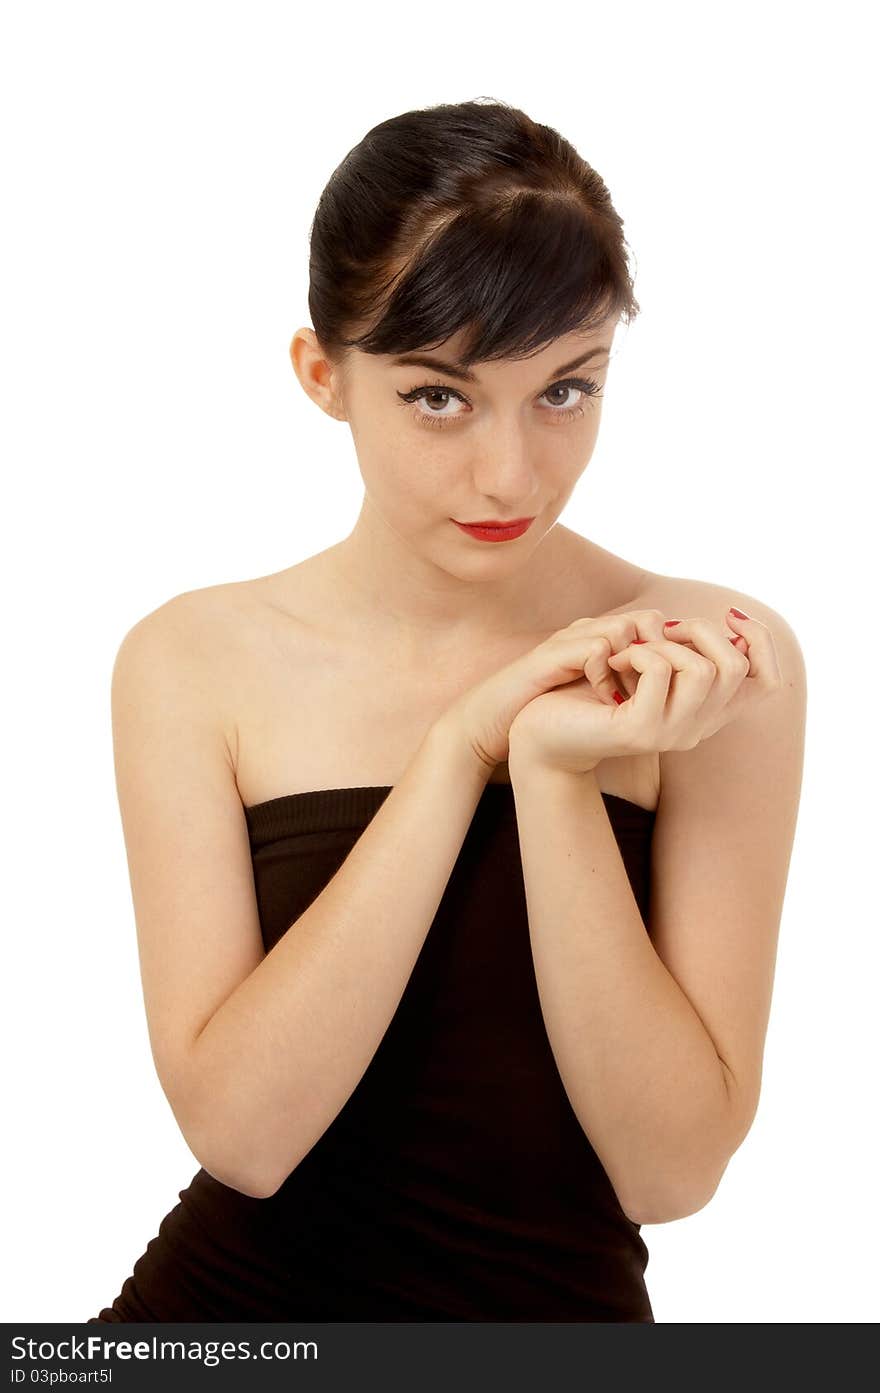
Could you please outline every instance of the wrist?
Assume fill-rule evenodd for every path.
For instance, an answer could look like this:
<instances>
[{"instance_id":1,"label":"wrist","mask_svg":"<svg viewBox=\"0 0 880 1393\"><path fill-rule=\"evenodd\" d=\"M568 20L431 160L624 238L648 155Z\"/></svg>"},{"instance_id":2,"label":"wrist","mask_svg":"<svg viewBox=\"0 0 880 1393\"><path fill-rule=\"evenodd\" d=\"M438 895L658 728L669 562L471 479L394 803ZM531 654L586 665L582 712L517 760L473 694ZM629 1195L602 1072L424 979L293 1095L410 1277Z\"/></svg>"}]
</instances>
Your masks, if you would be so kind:
<instances>
[{"instance_id":1,"label":"wrist","mask_svg":"<svg viewBox=\"0 0 880 1393\"><path fill-rule=\"evenodd\" d=\"M512 725L510 732L508 766L512 780L518 772L538 771L577 777L594 772L601 760L586 755L577 760L576 764L558 764L549 759L531 739L528 735L516 732Z\"/></svg>"},{"instance_id":2,"label":"wrist","mask_svg":"<svg viewBox=\"0 0 880 1393\"><path fill-rule=\"evenodd\" d=\"M430 726L425 739L427 743L440 750L443 758L451 760L460 766L463 777L472 779L477 786L481 786L488 782L495 767L477 751L455 720L444 714Z\"/></svg>"}]
</instances>

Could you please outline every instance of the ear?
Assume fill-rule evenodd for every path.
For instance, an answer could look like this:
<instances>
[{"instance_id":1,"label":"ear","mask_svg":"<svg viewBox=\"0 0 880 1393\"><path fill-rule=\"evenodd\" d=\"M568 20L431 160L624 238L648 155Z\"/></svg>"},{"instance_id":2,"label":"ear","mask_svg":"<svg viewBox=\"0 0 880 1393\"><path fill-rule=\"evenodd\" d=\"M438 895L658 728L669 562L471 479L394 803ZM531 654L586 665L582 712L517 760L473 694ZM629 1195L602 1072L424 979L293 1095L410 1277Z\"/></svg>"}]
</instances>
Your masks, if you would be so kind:
<instances>
[{"instance_id":1,"label":"ear","mask_svg":"<svg viewBox=\"0 0 880 1393\"><path fill-rule=\"evenodd\" d=\"M313 329L307 326L298 329L293 336L289 349L292 366L304 391L326 414L337 420L346 420L341 391L341 369L332 362L325 352Z\"/></svg>"}]
</instances>

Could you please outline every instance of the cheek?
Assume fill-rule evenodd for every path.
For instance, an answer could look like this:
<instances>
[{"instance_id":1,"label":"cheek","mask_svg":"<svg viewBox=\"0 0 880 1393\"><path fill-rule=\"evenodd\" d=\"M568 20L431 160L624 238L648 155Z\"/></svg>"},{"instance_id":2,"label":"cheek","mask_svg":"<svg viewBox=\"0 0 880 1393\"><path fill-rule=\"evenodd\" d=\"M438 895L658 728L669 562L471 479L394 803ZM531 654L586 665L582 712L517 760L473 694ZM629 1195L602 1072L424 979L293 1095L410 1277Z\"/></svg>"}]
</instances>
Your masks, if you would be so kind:
<instances>
[{"instance_id":1,"label":"cheek","mask_svg":"<svg viewBox=\"0 0 880 1393\"><path fill-rule=\"evenodd\" d=\"M430 461L410 449L391 455L387 446L381 463L363 471L365 485L375 498L381 499L386 511L401 517L421 518L427 509L434 512L441 507L449 491L447 479L443 470L431 467Z\"/></svg>"},{"instance_id":2,"label":"cheek","mask_svg":"<svg viewBox=\"0 0 880 1393\"><path fill-rule=\"evenodd\" d=\"M586 471L592 454L594 442L591 438L585 442L582 438L578 450L566 454L566 458L557 460L552 476L555 491L559 498L567 500Z\"/></svg>"},{"instance_id":3,"label":"cheek","mask_svg":"<svg viewBox=\"0 0 880 1393\"><path fill-rule=\"evenodd\" d=\"M401 498L426 499L436 498L441 500L454 481L456 472L461 470L461 463L456 464L448 449L444 451L408 438L402 445L396 442L393 447L387 444L383 456L382 474L386 490L396 492Z\"/></svg>"},{"instance_id":4,"label":"cheek","mask_svg":"<svg viewBox=\"0 0 880 1393\"><path fill-rule=\"evenodd\" d=\"M584 424L576 440L572 442L571 448L566 452L566 467L570 476L577 476L588 464L595 448L599 432L600 422L600 414L597 409Z\"/></svg>"}]
</instances>

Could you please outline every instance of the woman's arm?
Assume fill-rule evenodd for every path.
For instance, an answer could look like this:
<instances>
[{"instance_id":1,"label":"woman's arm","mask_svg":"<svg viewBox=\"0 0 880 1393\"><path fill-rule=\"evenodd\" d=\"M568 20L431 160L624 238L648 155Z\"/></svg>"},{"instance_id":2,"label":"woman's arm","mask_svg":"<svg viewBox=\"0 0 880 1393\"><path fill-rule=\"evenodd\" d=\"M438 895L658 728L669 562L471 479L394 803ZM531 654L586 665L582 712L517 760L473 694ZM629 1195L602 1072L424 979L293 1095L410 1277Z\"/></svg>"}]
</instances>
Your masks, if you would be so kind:
<instances>
[{"instance_id":1,"label":"woman's arm","mask_svg":"<svg viewBox=\"0 0 880 1393\"><path fill-rule=\"evenodd\" d=\"M509 765L517 811L532 948L543 1014L559 1070L574 1110L614 1184L623 1208L636 1222L659 1223L690 1215L709 1201L731 1156L747 1134L757 1108L778 934L798 807L803 761L806 700L805 664L796 637L782 617L750 596L741 601L774 635L784 681L767 699L691 749L661 756L661 795L653 835L650 926L643 923L593 771L575 775L541 764L512 727ZM675 609L682 614L729 603L727 590L707 595L706 585Z\"/></svg>"},{"instance_id":2,"label":"woman's arm","mask_svg":"<svg viewBox=\"0 0 880 1393\"><path fill-rule=\"evenodd\" d=\"M273 1193L336 1117L362 1077L391 1021L425 940L491 770L441 720L431 728L400 780L396 783L328 885L203 1027L192 1047L192 1067L201 1101L195 1131L204 1135L204 1150L235 1183L262 1197Z\"/></svg>"},{"instance_id":3,"label":"woman's arm","mask_svg":"<svg viewBox=\"0 0 880 1393\"><path fill-rule=\"evenodd\" d=\"M709 1180L734 1149L734 1121L719 1057L697 1014L651 944L593 771L574 774L532 763L511 743L510 767L519 829L533 958L543 1014L556 1063L573 1108L611 1180L625 1213L636 1223L662 1222L694 1211L707 1201Z\"/></svg>"},{"instance_id":4,"label":"woman's arm","mask_svg":"<svg viewBox=\"0 0 880 1393\"><path fill-rule=\"evenodd\" d=\"M248 830L236 779L234 722L223 708L228 690L227 613L208 592L179 595L137 623L123 640L115 661L111 688L115 771L135 913L144 1001L156 1072L182 1133L200 1164L218 1180L255 1197L270 1195L322 1135L355 1089L391 1021L436 912L492 766L442 718L431 730L334 877L267 954L263 943Z\"/></svg>"}]
</instances>

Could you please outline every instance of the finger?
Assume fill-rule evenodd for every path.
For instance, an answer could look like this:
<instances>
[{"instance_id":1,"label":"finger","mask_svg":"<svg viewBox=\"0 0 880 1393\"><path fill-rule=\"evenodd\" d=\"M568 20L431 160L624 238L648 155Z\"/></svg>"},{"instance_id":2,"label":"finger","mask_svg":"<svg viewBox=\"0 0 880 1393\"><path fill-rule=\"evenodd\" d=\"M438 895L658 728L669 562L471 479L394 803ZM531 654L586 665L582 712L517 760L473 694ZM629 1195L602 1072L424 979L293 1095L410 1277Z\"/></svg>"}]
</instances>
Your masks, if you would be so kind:
<instances>
[{"instance_id":1,"label":"finger","mask_svg":"<svg viewBox=\"0 0 880 1393\"><path fill-rule=\"evenodd\" d=\"M657 609L646 609L627 612L623 617L630 621L635 631L634 637L643 641L659 639L663 637L664 631L664 624L667 618L665 613Z\"/></svg>"},{"instance_id":2,"label":"finger","mask_svg":"<svg viewBox=\"0 0 880 1393\"><path fill-rule=\"evenodd\" d=\"M627 648L609 658L609 665L620 674L628 671L635 674L628 688L629 696L623 708L632 712L633 718L651 723L659 720L666 704L674 670L671 662L653 648L648 649L648 641L637 639ZM669 644L668 649L673 650L675 645Z\"/></svg>"},{"instance_id":3,"label":"finger","mask_svg":"<svg viewBox=\"0 0 880 1393\"><path fill-rule=\"evenodd\" d=\"M739 635L730 635L725 637L727 637L730 645L745 656L748 657L748 645L745 639ZM690 642L688 640L678 639L678 627L668 627L665 632L665 636L674 641ZM682 621L669 621L676 626L680 625ZM746 677L750 674L746 672Z\"/></svg>"},{"instance_id":4,"label":"finger","mask_svg":"<svg viewBox=\"0 0 880 1393\"><path fill-rule=\"evenodd\" d=\"M716 681L717 673L713 663L684 645L661 639L647 643L636 641L625 650L611 657L608 662L613 668L630 666L641 675L630 704L635 716L640 716L647 724L660 719L671 724L691 722L704 704Z\"/></svg>"},{"instance_id":5,"label":"finger","mask_svg":"<svg viewBox=\"0 0 880 1393\"><path fill-rule=\"evenodd\" d=\"M594 646L594 650L583 664L583 673L591 687L604 703L615 706L620 704L620 699L627 699L629 692L626 685L609 666L609 659L613 654L612 640L606 637Z\"/></svg>"},{"instance_id":6,"label":"finger","mask_svg":"<svg viewBox=\"0 0 880 1393\"><path fill-rule=\"evenodd\" d=\"M582 630L570 636L569 642L573 641L579 646L582 656L581 671L595 693L607 705L619 705L614 693L628 695L625 690L620 692L621 684L608 665L608 659L617 647L624 647L632 635L634 628L632 624L617 620L602 633L590 634Z\"/></svg>"},{"instance_id":7,"label":"finger","mask_svg":"<svg viewBox=\"0 0 880 1393\"><path fill-rule=\"evenodd\" d=\"M690 643L696 651L714 663L719 679L715 697L719 708L727 702L748 674L749 668L740 652L731 652L730 639L722 633L714 622L704 617L696 617L679 621L667 622L666 631L669 641L677 643Z\"/></svg>"},{"instance_id":8,"label":"finger","mask_svg":"<svg viewBox=\"0 0 880 1393\"><path fill-rule=\"evenodd\" d=\"M570 682L578 678L586 677L595 692L605 704L617 706L613 693L617 688L616 678L608 669L608 658L612 650L610 641L606 635L575 630L571 632L566 631L554 636L549 642L551 652L556 662L551 668L542 672L542 680L549 680L551 685Z\"/></svg>"},{"instance_id":9,"label":"finger","mask_svg":"<svg viewBox=\"0 0 880 1393\"><path fill-rule=\"evenodd\" d=\"M728 624L745 642L750 665L749 676L768 689L781 685L782 679L775 646L770 629L763 623L731 608L725 617Z\"/></svg>"},{"instance_id":10,"label":"finger","mask_svg":"<svg viewBox=\"0 0 880 1393\"><path fill-rule=\"evenodd\" d=\"M608 641L587 652L582 671L598 696L607 704L616 704L615 695L622 695L625 700L634 692L637 679L616 675L608 668L608 657L623 650L632 640L645 641L662 638L665 614L657 609L644 609L594 617L584 617L574 620L564 632L567 637L586 638L601 638Z\"/></svg>"},{"instance_id":11,"label":"finger","mask_svg":"<svg viewBox=\"0 0 880 1393\"><path fill-rule=\"evenodd\" d=\"M616 670L617 684L623 688L624 696L624 700L629 699L635 692L638 685L639 675L628 663L622 667Z\"/></svg>"},{"instance_id":12,"label":"finger","mask_svg":"<svg viewBox=\"0 0 880 1393\"><path fill-rule=\"evenodd\" d=\"M608 658L612 653L622 650L637 634L637 627L631 615L616 615L596 619L584 618L573 622L566 631L567 638L581 645L584 653L582 671L595 693L605 704L614 705L620 704L617 698L626 699L630 694L625 683L608 668Z\"/></svg>"},{"instance_id":13,"label":"finger","mask_svg":"<svg viewBox=\"0 0 880 1393\"><path fill-rule=\"evenodd\" d=\"M679 636L678 629L682 622L680 619L671 619L664 622L661 636L670 638L676 640ZM728 635L730 644L737 647L739 651L743 651L747 646L738 634Z\"/></svg>"},{"instance_id":14,"label":"finger","mask_svg":"<svg viewBox=\"0 0 880 1393\"><path fill-rule=\"evenodd\" d=\"M596 617L585 617L572 621L566 631L585 632L590 633L599 630L610 638L614 647L618 649L627 641L633 638L650 639L662 637L666 614L657 609L645 609L609 614Z\"/></svg>"},{"instance_id":15,"label":"finger","mask_svg":"<svg viewBox=\"0 0 880 1393\"><path fill-rule=\"evenodd\" d=\"M667 633L677 636L670 640L674 643L686 643L714 665L716 675L711 689L699 711L699 720L713 732L735 715L737 698L741 701L745 693L740 690L750 670L748 657L737 649L731 652L732 638L719 630L719 626L705 617L693 617L667 627Z\"/></svg>"}]
</instances>

